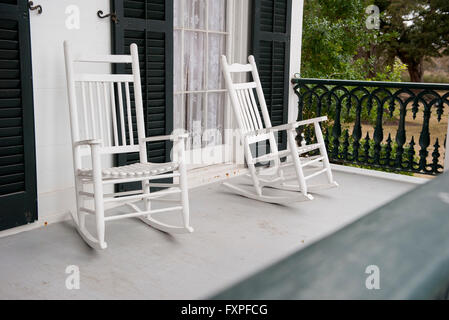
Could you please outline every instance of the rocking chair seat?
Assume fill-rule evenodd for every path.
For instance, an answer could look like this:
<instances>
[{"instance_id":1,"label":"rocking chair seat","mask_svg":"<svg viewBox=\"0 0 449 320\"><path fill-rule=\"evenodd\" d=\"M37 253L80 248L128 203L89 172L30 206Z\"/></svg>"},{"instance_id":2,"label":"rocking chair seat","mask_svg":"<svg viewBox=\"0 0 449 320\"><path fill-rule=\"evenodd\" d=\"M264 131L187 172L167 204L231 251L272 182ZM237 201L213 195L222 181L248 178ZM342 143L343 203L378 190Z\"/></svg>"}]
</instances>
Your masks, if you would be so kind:
<instances>
[{"instance_id":1,"label":"rocking chair seat","mask_svg":"<svg viewBox=\"0 0 449 320\"><path fill-rule=\"evenodd\" d=\"M175 163L137 163L129 165L102 169L102 175L104 179L113 178L128 178L132 177L153 176L171 172L177 169L178 165ZM92 170L78 170L78 176L85 178L92 178Z\"/></svg>"}]
</instances>

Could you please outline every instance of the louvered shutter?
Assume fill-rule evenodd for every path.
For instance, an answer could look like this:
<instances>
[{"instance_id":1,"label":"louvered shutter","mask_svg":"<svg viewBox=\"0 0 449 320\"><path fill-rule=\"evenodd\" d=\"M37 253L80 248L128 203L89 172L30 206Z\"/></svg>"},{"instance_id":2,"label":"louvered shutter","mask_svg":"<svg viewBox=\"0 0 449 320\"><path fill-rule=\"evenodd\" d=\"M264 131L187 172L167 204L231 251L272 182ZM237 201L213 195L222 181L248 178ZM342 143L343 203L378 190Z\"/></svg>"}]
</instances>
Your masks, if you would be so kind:
<instances>
[{"instance_id":1,"label":"louvered shutter","mask_svg":"<svg viewBox=\"0 0 449 320\"><path fill-rule=\"evenodd\" d=\"M253 0L253 19L252 42L252 50L257 63L267 105L273 126L284 124L288 122L288 97L289 87L290 47L291 20L292 0ZM279 137L279 143L281 148L285 148L286 144L286 138L285 133Z\"/></svg>"},{"instance_id":2,"label":"louvered shutter","mask_svg":"<svg viewBox=\"0 0 449 320\"><path fill-rule=\"evenodd\" d=\"M137 43L139 51L145 123L147 136L154 136L171 134L173 130L173 0L113 0L113 9L116 13L118 18L118 24L113 23L113 40L114 54L129 54L129 47L131 43ZM148 144L148 153L149 161L158 163L170 161L171 142L155 142ZM124 165L139 161L139 154L118 155L118 165ZM119 187L120 191L131 189L137 186L128 185ZM131 72L131 66L127 66L125 71ZM123 73L124 69L117 69L117 71ZM118 66L118 68L124 68L124 66ZM133 135L137 138L137 132Z\"/></svg>"},{"instance_id":3,"label":"louvered shutter","mask_svg":"<svg viewBox=\"0 0 449 320\"><path fill-rule=\"evenodd\" d=\"M37 203L35 157L34 124L30 41L29 18L26 0L0 0L0 209L0 230L6 229L32 222L37 220Z\"/></svg>"}]
</instances>

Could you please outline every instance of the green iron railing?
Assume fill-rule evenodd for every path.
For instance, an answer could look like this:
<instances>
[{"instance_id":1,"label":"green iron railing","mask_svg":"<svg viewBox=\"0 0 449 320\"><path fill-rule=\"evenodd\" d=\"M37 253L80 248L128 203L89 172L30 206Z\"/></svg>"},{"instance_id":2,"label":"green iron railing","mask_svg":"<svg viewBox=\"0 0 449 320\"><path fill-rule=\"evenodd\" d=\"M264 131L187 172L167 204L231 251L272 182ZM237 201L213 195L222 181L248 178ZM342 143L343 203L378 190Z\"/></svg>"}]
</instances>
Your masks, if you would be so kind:
<instances>
[{"instance_id":1,"label":"green iron railing","mask_svg":"<svg viewBox=\"0 0 449 320\"><path fill-rule=\"evenodd\" d=\"M430 175L436 175L443 172L445 148L447 136L449 96L449 84L434 84L333 80L296 78L291 81L298 99L298 120L324 115L328 115L329 121L323 129L329 155L331 162L339 164L350 164L380 169L385 171L419 173ZM312 130L305 129L298 137L305 137L306 140L313 139Z\"/></svg>"}]
</instances>

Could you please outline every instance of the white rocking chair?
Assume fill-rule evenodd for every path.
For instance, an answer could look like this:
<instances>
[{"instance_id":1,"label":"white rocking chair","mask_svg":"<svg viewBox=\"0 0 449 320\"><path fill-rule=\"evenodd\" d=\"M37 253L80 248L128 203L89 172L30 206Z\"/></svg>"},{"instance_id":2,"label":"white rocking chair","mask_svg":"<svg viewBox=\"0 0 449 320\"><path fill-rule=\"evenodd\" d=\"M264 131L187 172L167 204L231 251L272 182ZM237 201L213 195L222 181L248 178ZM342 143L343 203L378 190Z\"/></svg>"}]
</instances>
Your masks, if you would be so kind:
<instances>
[{"instance_id":1,"label":"white rocking chair","mask_svg":"<svg viewBox=\"0 0 449 320\"><path fill-rule=\"evenodd\" d=\"M139 218L150 226L167 233L188 233L194 231L189 222L189 204L184 149L186 135L149 137L145 135L140 73L137 47L134 43L130 47L131 55L76 55L72 53L69 43L64 41L64 45L73 148L73 158L77 205L77 214L71 214L79 233L89 246L99 249L104 249L108 246L105 241L105 222L128 218ZM132 74L96 74L74 73L74 64L78 62L99 63L123 63L132 65ZM174 140L173 155L177 159L169 163L157 164L147 162L147 142L161 141ZM111 159L113 154L138 153L140 157L139 163L119 167L105 168L103 156ZM153 214L181 210L183 222L182 226L174 226L155 220ZM108 185L111 190L116 184L138 182L142 185L142 190L104 194L104 187ZM105 204L110 206L126 205L132 209L131 213L109 216L105 216ZM178 202L176 206L151 210L151 200ZM96 229L96 237L86 229L86 215L95 215ZM157 179L178 178L179 183L157 183ZM134 140L133 117L137 119L137 140ZM162 191L150 193L150 187L169 188ZM176 193L181 193L180 200L165 197ZM144 210L137 205L141 200L144 204ZM87 203L90 199L92 209L88 208ZM90 162L91 166L84 166L85 162Z\"/></svg>"},{"instance_id":2,"label":"white rocking chair","mask_svg":"<svg viewBox=\"0 0 449 320\"><path fill-rule=\"evenodd\" d=\"M255 189L255 193L233 184L225 183L223 184L238 194L249 198L266 202L282 204L296 201L313 200L313 196L308 193L338 186L333 177L320 125L319 123L328 120L326 116L272 127L257 68L254 57L249 57L249 64L235 64L229 65L225 56L222 56L222 66L227 88L243 141L245 157L253 183ZM303 141L302 145L298 146L295 138L297 128L308 125L314 125L317 144L307 144ZM269 140L270 153L260 156L253 157L250 145ZM233 83L231 73L251 72L253 81L242 83ZM287 131L288 149L279 151L275 134L281 131ZM295 193L288 196L272 196L263 194L263 187L278 189ZM308 180L321 174L327 174L327 184L311 185L306 184ZM304 167L321 163L320 167L308 176L304 175ZM292 176L285 176L284 168L293 166L296 174ZM319 150L319 155L305 158L304 155L315 150ZM271 167L265 168L261 167L256 168L257 163L269 162ZM262 114L261 118L254 93L254 88L256 92ZM284 163L280 160L284 158L288 158ZM290 184L293 179L297 183Z\"/></svg>"}]
</instances>

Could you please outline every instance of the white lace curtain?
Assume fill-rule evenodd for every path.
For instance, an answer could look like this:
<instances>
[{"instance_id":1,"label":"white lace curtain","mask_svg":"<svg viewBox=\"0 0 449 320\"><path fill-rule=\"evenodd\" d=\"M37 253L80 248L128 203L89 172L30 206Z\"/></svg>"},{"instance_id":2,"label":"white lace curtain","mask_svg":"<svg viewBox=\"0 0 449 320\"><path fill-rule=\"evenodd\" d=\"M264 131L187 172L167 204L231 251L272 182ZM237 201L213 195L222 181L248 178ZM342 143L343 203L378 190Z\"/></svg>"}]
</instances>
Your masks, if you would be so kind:
<instances>
[{"instance_id":1,"label":"white lace curtain","mask_svg":"<svg viewBox=\"0 0 449 320\"><path fill-rule=\"evenodd\" d=\"M199 148L212 145L219 145L223 143L224 112L225 102L224 82L222 76L220 64L220 56L226 53L227 36L226 31L226 0L175 0L174 21L174 89L175 93L174 102L174 128L184 128L192 134L189 144L189 148ZM216 128L220 134L214 134Z\"/></svg>"}]
</instances>

